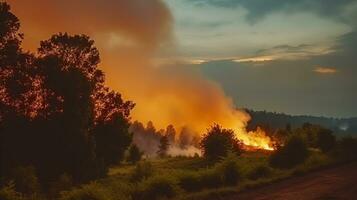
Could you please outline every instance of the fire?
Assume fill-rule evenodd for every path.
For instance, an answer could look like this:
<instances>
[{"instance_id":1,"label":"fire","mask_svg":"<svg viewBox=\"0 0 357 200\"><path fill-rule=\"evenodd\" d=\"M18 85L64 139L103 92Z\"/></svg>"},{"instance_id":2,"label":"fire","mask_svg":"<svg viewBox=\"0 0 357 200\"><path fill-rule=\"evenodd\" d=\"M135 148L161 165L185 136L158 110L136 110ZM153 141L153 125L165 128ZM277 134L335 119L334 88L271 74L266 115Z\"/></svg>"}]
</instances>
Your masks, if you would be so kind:
<instances>
[{"instance_id":1,"label":"fire","mask_svg":"<svg viewBox=\"0 0 357 200\"><path fill-rule=\"evenodd\" d=\"M274 146L274 143L270 137L266 135L265 131L262 129L258 127L256 131L250 131L246 134L238 135L237 137L241 140L242 140L245 146L247 146L248 149L261 149L271 151L275 150L273 146Z\"/></svg>"}]
</instances>

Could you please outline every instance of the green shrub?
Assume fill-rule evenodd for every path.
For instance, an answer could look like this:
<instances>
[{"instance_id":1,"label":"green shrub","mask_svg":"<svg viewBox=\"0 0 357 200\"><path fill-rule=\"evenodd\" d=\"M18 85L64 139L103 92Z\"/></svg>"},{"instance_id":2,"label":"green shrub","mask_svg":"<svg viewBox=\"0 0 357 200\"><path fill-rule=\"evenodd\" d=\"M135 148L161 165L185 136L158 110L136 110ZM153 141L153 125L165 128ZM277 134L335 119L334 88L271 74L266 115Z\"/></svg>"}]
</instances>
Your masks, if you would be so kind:
<instances>
[{"instance_id":1,"label":"green shrub","mask_svg":"<svg viewBox=\"0 0 357 200\"><path fill-rule=\"evenodd\" d=\"M200 174L197 172L184 172L179 178L179 186L183 189L188 192L192 192L201 190L202 188L202 181L201 174Z\"/></svg>"},{"instance_id":2,"label":"green shrub","mask_svg":"<svg viewBox=\"0 0 357 200\"><path fill-rule=\"evenodd\" d=\"M237 162L236 156L235 156L232 154L231 154L220 163L219 164L216 169L221 176L223 184L231 186L234 185L236 185L241 177L241 173Z\"/></svg>"},{"instance_id":3,"label":"green shrub","mask_svg":"<svg viewBox=\"0 0 357 200\"><path fill-rule=\"evenodd\" d=\"M208 169L200 173L202 187L205 188L215 188L220 187L223 185L222 176L217 170L213 169Z\"/></svg>"},{"instance_id":4,"label":"green shrub","mask_svg":"<svg viewBox=\"0 0 357 200\"><path fill-rule=\"evenodd\" d=\"M278 148L270 157L270 165L277 168L290 168L294 167L299 164L303 163L307 158L309 154L308 149L306 144L302 138L298 136L292 136L287 142L284 146Z\"/></svg>"},{"instance_id":5,"label":"green shrub","mask_svg":"<svg viewBox=\"0 0 357 200\"><path fill-rule=\"evenodd\" d=\"M5 186L0 189L0 199L3 200L24 200L24 199L21 194L15 191L14 187L14 183L9 183L9 184Z\"/></svg>"},{"instance_id":6,"label":"green shrub","mask_svg":"<svg viewBox=\"0 0 357 200\"><path fill-rule=\"evenodd\" d=\"M221 125L215 124L206 131L208 132L204 134L202 139L200 143L200 147L203 153L204 157L210 160L216 161L222 158L222 157L226 157L230 152L233 152L239 155L242 153L242 142L236 138L234 131L230 129L225 129L220 126Z\"/></svg>"},{"instance_id":7,"label":"green shrub","mask_svg":"<svg viewBox=\"0 0 357 200\"><path fill-rule=\"evenodd\" d=\"M260 165L255 167L249 172L248 177L248 178L252 180L256 180L261 178L265 178L269 177L272 173L272 169L269 167L265 165Z\"/></svg>"},{"instance_id":8,"label":"green shrub","mask_svg":"<svg viewBox=\"0 0 357 200\"><path fill-rule=\"evenodd\" d=\"M81 188L77 188L70 191L66 191L61 193L61 195L60 200L112 200L112 196L111 193L102 186L97 183L93 182L93 183L86 185L82 186Z\"/></svg>"},{"instance_id":9,"label":"green shrub","mask_svg":"<svg viewBox=\"0 0 357 200\"><path fill-rule=\"evenodd\" d=\"M178 188L175 181L174 181L172 177L166 176L155 176L146 180L140 184L140 189L134 194L133 198L139 200L155 200L165 198L171 198L175 196L177 192Z\"/></svg>"},{"instance_id":10,"label":"green shrub","mask_svg":"<svg viewBox=\"0 0 357 200\"><path fill-rule=\"evenodd\" d=\"M145 162L138 163L134 169L131 175L130 179L133 181L137 182L148 178L153 175L154 171L152 164L149 162L145 161Z\"/></svg>"}]
</instances>

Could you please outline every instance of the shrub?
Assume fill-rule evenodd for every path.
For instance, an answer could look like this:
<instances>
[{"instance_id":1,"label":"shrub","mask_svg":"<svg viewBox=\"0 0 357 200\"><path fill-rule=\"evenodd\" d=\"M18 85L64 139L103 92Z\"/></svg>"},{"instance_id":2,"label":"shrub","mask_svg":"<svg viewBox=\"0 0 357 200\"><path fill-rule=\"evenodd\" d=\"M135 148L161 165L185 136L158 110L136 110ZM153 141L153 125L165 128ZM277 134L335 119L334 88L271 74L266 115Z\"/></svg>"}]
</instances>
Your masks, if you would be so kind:
<instances>
[{"instance_id":1,"label":"shrub","mask_svg":"<svg viewBox=\"0 0 357 200\"><path fill-rule=\"evenodd\" d=\"M357 159L357 140L356 138L348 137L344 137L346 138L342 138L340 142L339 140L337 147L333 153L334 157L335 157L340 160L347 161L353 160Z\"/></svg>"},{"instance_id":2,"label":"shrub","mask_svg":"<svg viewBox=\"0 0 357 200\"><path fill-rule=\"evenodd\" d=\"M129 149L128 152L127 161L133 164L135 164L139 161L141 160L143 153L144 152L141 152L137 145L133 144L132 144Z\"/></svg>"},{"instance_id":3,"label":"shrub","mask_svg":"<svg viewBox=\"0 0 357 200\"><path fill-rule=\"evenodd\" d=\"M203 137L200 143L200 146L204 156L209 159L212 160L217 160L228 155L229 152L233 152L239 155L242 151L242 143L237 139L236 138L234 133L233 130L228 129L224 129L220 126L216 124L209 129L208 129L206 134Z\"/></svg>"},{"instance_id":4,"label":"shrub","mask_svg":"<svg viewBox=\"0 0 357 200\"><path fill-rule=\"evenodd\" d=\"M57 181L51 183L50 186L49 192L50 196L55 197L57 197L58 196L60 192L71 189L72 185L73 187L73 182L72 177L65 173L60 176L59 177Z\"/></svg>"},{"instance_id":5,"label":"shrub","mask_svg":"<svg viewBox=\"0 0 357 200\"><path fill-rule=\"evenodd\" d=\"M9 184L0 189L0 199L3 200L25 200L23 199L21 194L15 191L14 187L14 183L9 183Z\"/></svg>"},{"instance_id":6,"label":"shrub","mask_svg":"<svg viewBox=\"0 0 357 200\"><path fill-rule=\"evenodd\" d=\"M217 170L221 175L223 184L231 186L234 185L236 185L241 177L241 172L240 172L238 164L236 158L233 154L231 154L217 166Z\"/></svg>"},{"instance_id":7,"label":"shrub","mask_svg":"<svg viewBox=\"0 0 357 200\"><path fill-rule=\"evenodd\" d=\"M331 150L332 150L336 143L336 139L334 135L331 133L333 132L327 129L322 129L317 136L317 147L323 152L327 152Z\"/></svg>"},{"instance_id":8,"label":"shrub","mask_svg":"<svg viewBox=\"0 0 357 200\"><path fill-rule=\"evenodd\" d=\"M201 181L203 189L204 188L214 188L219 187L223 185L222 177L218 170L213 169L209 169L200 173Z\"/></svg>"},{"instance_id":9,"label":"shrub","mask_svg":"<svg viewBox=\"0 0 357 200\"><path fill-rule=\"evenodd\" d=\"M270 165L277 168L291 168L295 166L304 162L307 158L309 154L307 146L302 138L301 138L297 136L292 136L287 142L284 146L280 147L271 155L270 160Z\"/></svg>"},{"instance_id":10,"label":"shrub","mask_svg":"<svg viewBox=\"0 0 357 200\"><path fill-rule=\"evenodd\" d=\"M175 182L171 177L167 176L156 176L148 179L141 183L140 188L134 195L134 199L145 200L155 200L163 198L170 198L174 197L177 192L178 189Z\"/></svg>"},{"instance_id":11,"label":"shrub","mask_svg":"<svg viewBox=\"0 0 357 200\"><path fill-rule=\"evenodd\" d=\"M83 186L80 188L74 189L70 191L66 191L61 193L61 195L60 200L112 200L112 196L109 191L97 183L93 182L93 183Z\"/></svg>"},{"instance_id":12,"label":"shrub","mask_svg":"<svg viewBox=\"0 0 357 200\"><path fill-rule=\"evenodd\" d=\"M149 162L145 161L145 162L138 163L134 169L131 175L130 179L133 181L141 181L141 180L149 178L153 174L154 170L152 164Z\"/></svg>"},{"instance_id":13,"label":"shrub","mask_svg":"<svg viewBox=\"0 0 357 200\"><path fill-rule=\"evenodd\" d=\"M35 168L31 166L26 166L28 167L18 167L12 170L11 177L10 177L14 182L15 190L22 193L29 195L35 194L39 192L40 188L40 186L38 178L35 171Z\"/></svg>"},{"instance_id":14,"label":"shrub","mask_svg":"<svg viewBox=\"0 0 357 200\"><path fill-rule=\"evenodd\" d=\"M252 180L256 180L261 178L265 178L269 177L272 173L272 169L269 167L265 165L260 165L255 167L249 172L248 177L248 178Z\"/></svg>"},{"instance_id":15,"label":"shrub","mask_svg":"<svg viewBox=\"0 0 357 200\"><path fill-rule=\"evenodd\" d=\"M201 174L193 172L186 172L180 176L179 179L179 186L183 189L188 192L198 191L201 189L202 189L203 184Z\"/></svg>"}]
</instances>

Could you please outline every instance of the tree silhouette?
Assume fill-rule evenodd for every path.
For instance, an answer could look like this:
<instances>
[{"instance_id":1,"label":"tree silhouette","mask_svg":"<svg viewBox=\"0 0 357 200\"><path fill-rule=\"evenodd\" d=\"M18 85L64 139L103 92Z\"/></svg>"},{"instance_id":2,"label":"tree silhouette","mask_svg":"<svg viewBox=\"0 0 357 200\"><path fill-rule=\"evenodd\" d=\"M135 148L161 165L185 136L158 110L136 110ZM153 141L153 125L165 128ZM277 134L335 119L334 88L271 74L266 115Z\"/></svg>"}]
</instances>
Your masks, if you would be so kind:
<instances>
[{"instance_id":1,"label":"tree silhouette","mask_svg":"<svg viewBox=\"0 0 357 200\"><path fill-rule=\"evenodd\" d=\"M165 157L167 154L168 149L170 144L169 143L168 137L165 134L163 137L162 135L160 139L159 150L157 152L158 156L161 157Z\"/></svg>"},{"instance_id":2,"label":"tree silhouette","mask_svg":"<svg viewBox=\"0 0 357 200\"><path fill-rule=\"evenodd\" d=\"M141 152L137 145L133 144L129 147L127 161L133 164L138 163L136 162L140 161L143 154L143 152Z\"/></svg>"},{"instance_id":3,"label":"tree silhouette","mask_svg":"<svg viewBox=\"0 0 357 200\"><path fill-rule=\"evenodd\" d=\"M34 166L41 182L46 184L56 179L63 174L68 174L77 183L105 175L109 166L122 160L125 151L130 144L132 136L128 130L131 110L134 106L133 102L123 100L120 94L111 90L104 85L105 78L103 72L97 68L100 61L99 53L94 45L94 41L85 35L70 35L66 33L59 33L42 42L36 56L22 52L21 43L23 36L19 31L20 25L19 20L10 11L10 6L5 3L0 3L0 119L1 177L10 174L11 169L23 166Z\"/></svg>"},{"instance_id":4,"label":"tree silhouette","mask_svg":"<svg viewBox=\"0 0 357 200\"><path fill-rule=\"evenodd\" d=\"M239 155L242 151L242 142L237 139L234 134L234 131L229 129L223 129L220 125L216 124L211 127L211 128L207 130L207 132L203 137L200 143L200 146L204 156L209 159L214 160L221 159L219 158L227 156L230 151Z\"/></svg>"}]
</instances>

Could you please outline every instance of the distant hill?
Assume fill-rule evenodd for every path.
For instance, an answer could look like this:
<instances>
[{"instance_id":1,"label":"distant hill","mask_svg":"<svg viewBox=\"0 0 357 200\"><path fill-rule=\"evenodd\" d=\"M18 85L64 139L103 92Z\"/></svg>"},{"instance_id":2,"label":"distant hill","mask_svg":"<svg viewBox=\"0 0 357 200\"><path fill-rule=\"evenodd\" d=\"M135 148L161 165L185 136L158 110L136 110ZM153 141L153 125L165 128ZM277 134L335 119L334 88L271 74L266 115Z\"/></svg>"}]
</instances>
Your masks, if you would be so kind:
<instances>
[{"instance_id":1,"label":"distant hill","mask_svg":"<svg viewBox=\"0 0 357 200\"><path fill-rule=\"evenodd\" d=\"M247 109L246 111L250 114L252 118L248 125L248 129L252 130L259 126L270 127L268 128L274 129L285 128L289 124L293 128L301 127L305 123L318 124L324 127L334 131L337 136L341 136L352 135L357 136L357 118L330 118L326 117L306 116L297 116L289 115L282 113L271 112L261 111L255 111Z\"/></svg>"}]
</instances>

